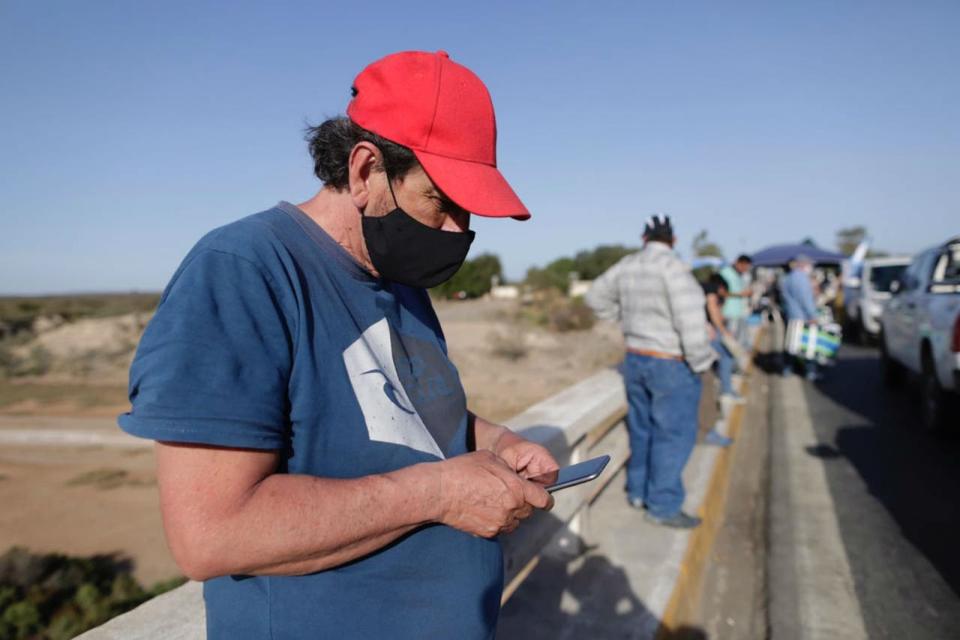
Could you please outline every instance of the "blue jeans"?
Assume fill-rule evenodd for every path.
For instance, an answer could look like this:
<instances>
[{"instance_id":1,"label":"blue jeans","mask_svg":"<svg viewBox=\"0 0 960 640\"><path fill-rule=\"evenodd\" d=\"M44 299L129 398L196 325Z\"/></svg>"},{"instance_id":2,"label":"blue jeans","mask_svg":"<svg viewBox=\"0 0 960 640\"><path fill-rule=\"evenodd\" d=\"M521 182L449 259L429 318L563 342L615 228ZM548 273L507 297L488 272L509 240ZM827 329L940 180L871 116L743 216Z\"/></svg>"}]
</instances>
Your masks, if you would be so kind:
<instances>
[{"instance_id":1,"label":"blue jeans","mask_svg":"<svg viewBox=\"0 0 960 640\"><path fill-rule=\"evenodd\" d=\"M628 353L625 361L624 374L628 403L627 421L631 451L631 457L627 464L627 493L629 497L642 499L652 516L664 518L678 514L683 504L685 494L681 475L692 451L698 431L698 408L701 390L700 377L691 370L685 362L656 358Z\"/></svg>"},{"instance_id":2,"label":"blue jeans","mask_svg":"<svg viewBox=\"0 0 960 640\"><path fill-rule=\"evenodd\" d=\"M717 369L717 375L720 381L721 388L720 394L733 394L732 378L735 362L733 354L726 348L719 336L711 342L711 345L718 356L716 363Z\"/></svg>"}]
</instances>

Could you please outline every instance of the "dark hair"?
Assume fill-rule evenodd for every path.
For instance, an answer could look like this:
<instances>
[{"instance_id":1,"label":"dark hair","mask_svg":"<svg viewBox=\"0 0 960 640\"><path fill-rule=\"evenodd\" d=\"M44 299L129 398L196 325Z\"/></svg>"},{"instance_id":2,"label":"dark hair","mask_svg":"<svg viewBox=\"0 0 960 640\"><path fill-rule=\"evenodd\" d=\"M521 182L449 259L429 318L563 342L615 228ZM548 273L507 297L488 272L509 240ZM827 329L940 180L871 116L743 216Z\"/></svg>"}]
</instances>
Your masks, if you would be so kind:
<instances>
[{"instance_id":1,"label":"dark hair","mask_svg":"<svg viewBox=\"0 0 960 640\"><path fill-rule=\"evenodd\" d=\"M719 289L721 287L726 290L729 290L729 286L725 278L724 278L718 273L712 273L708 279L708 283Z\"/></svg>"},{"instance_id":2,"label":"dark hair","mask_svg":"<svg viewBox=\"0 0 960 640\"><path fill-rule=\"evenodd\" d=\"M670 217L665 215L655 214L646 221L642 237L645 241L655 241L669 244L673 242L674 234Z\"/></svg>"},{"instance_id":3,"label":"dark hair","mask_svg":"<svg viewBox=\"0 0 960 640\"><path fill-rule=\"evenodd\" d=\"M325 185L339 191L348 187L348 165L350 153L355 145L362 141L370 142L379 148L382 154L382 166L378 166L377 170L385 170L392 179L401 178L418 164L416 157L410 149L390 141L357 125L348 118L343 116L329 119L317 126L308 126L304 132L310 154L314 162L314 173Z\"/></svg>"},{"instance_id":4,"label":"dark hair","mask_svg":"<svg viewBox=\"0 0 960 640\"><path fill-rule=\"evenodd\" d=\"M737 258L735 262L745 262L749 264L752 264L752 259L749 255L745 254L740 254Z\"/></svg>"}]
</instances>

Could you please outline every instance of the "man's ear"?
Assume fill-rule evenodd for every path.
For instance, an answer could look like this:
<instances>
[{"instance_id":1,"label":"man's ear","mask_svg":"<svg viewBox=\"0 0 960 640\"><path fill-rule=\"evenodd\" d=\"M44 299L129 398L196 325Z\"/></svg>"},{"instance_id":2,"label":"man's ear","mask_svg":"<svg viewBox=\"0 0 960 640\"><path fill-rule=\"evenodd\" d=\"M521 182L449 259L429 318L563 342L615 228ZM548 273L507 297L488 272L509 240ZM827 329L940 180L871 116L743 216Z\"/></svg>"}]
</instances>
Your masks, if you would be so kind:
<instances>
[{"instance_id":1,"label":"man's ear","mask_svg":"<svg viewBox=\"0 0 960 640\"><path fill-rule=\"evenodd\" d=\"M359 209L364 209L369 201L369 182L371 175L381 161L379 148L368 142L364 141L356 144L351 151L348 160L348 185L351 197L355 206Z\"/></svg>"}]
</instances>

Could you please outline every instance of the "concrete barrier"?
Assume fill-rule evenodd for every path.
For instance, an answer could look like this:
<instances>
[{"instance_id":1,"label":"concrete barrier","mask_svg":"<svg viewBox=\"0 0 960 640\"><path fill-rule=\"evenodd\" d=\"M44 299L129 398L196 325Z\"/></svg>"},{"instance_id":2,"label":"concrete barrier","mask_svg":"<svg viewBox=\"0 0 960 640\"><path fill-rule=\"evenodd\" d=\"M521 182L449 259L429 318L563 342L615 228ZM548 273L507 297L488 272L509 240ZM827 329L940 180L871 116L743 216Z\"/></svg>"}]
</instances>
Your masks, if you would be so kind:
<instances>
[{"instance_id":1,"label":"concrete barrier","mask_svg":"<svg viewBox=\"0 0 960 640\"><path fill-rule=\"evenodd\" d=\"M540 551L548 541L566 528L584 538L589 520L589 505L624 464L629 454L626 430L613 428L621 423L626 413L626 400L621 376L613 370L604 370L533 406L506 422L509 427L529 439L543 445L565 466L597 455L608 454L612 460L599 480L558 492L555 496L555 505L551 513L537 513L512 534L503 538L506 577L503 601L510 597L537 563ZM206 636L201 583L189 582L182 586L79 636L83 640L200 640Z\"/></svg>"}]
</instances>

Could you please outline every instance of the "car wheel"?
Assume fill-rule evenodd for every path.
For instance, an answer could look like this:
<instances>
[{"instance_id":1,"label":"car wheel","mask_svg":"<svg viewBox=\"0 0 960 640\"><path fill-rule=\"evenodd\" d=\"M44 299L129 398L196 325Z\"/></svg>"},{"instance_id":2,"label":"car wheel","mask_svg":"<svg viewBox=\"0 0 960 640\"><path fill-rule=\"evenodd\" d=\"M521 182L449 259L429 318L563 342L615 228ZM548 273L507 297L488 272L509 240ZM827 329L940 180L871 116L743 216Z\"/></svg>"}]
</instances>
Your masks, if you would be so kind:
<instances>
[{"instance_id":1,"label":"car wheel","mask_svg":"<svg viewBox=\"0 0 960 640\"><path fill-rule=\"evenodd\" d=\"M861 321L855 317L850 317L846 323L844 329L844 337L846 341L852 344L860 344L862 332Z\"/></svg>"},{"instance_id":2,"label":"car wheel","mask_svg":"<svg viewBox=\"0 0 960 640\"><path fill-rule=\"evenodd\" d=\"M942 430L945 423L946 404L947 400L945 392L941 388L935 372L935 366L926 355L923 360L923 370L921 378L921 423L925 431L934 432Z\"/></svg>"},{"instance_id":3,"label":"car wheel","mask_svg":"<svg viewBox=\"0 0 960 640\"><path fill-rule=\"evenodd\" d=\"M893 388L902 386L905 376L905 368L899 363L892 359L888 352L884 335L882 331L879 338L880 346L880 365L882 381L885 386L889 388Z\"/></svg>"},{"instance_id":4,"label":"car wheel","mask_svg":"<svg viewBox=\"0 0 960 640\"><path fill-rule=\"evenodd\" d=\"M857 324L857 343L862 346L869 346L871 342L871 336L869 332L866 328L861 318Z\"/></svg>"}]
</instances>

